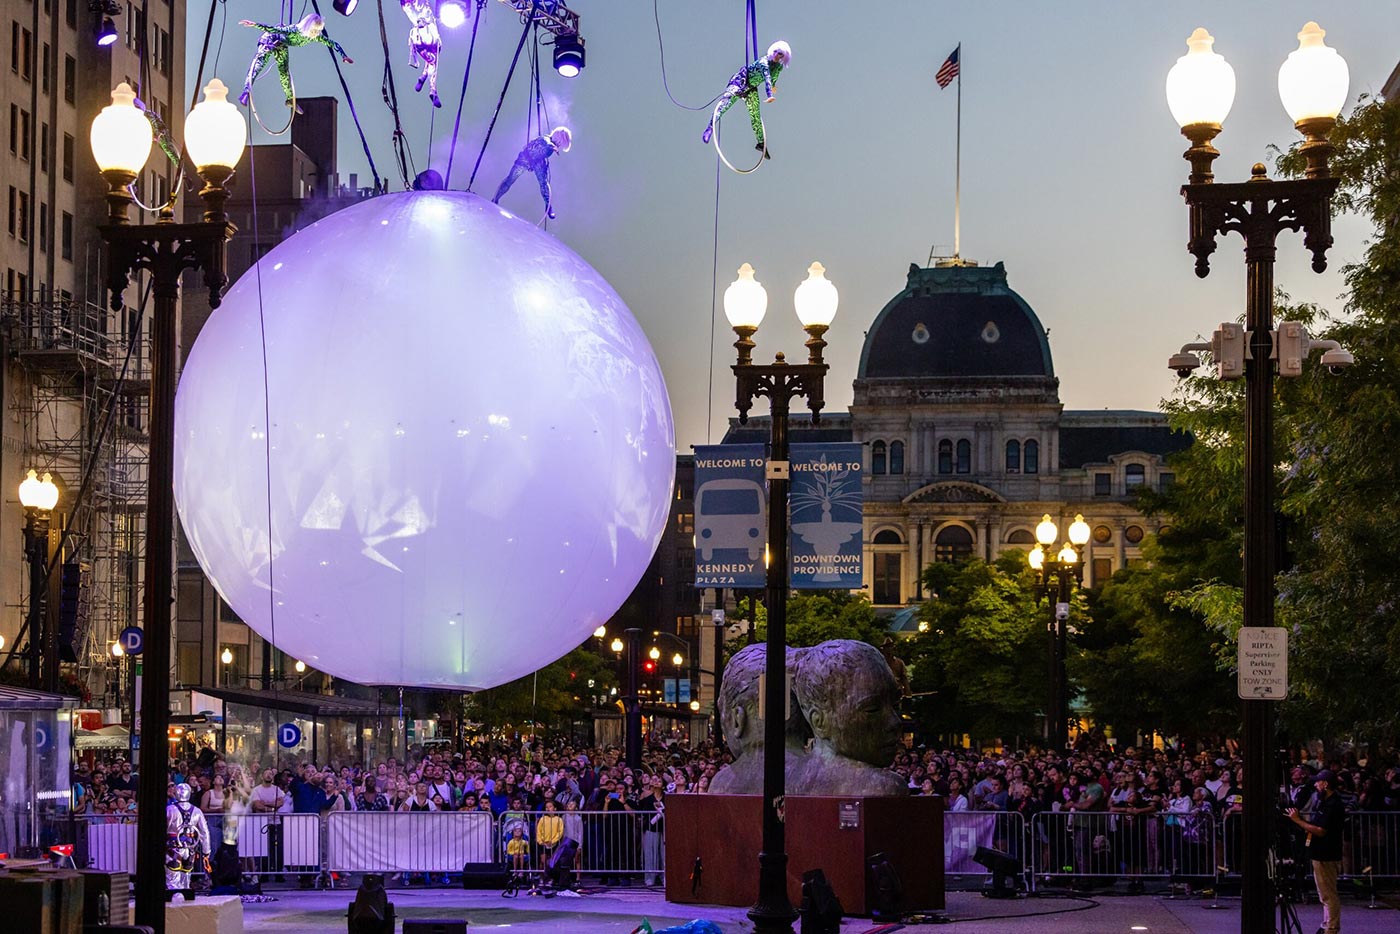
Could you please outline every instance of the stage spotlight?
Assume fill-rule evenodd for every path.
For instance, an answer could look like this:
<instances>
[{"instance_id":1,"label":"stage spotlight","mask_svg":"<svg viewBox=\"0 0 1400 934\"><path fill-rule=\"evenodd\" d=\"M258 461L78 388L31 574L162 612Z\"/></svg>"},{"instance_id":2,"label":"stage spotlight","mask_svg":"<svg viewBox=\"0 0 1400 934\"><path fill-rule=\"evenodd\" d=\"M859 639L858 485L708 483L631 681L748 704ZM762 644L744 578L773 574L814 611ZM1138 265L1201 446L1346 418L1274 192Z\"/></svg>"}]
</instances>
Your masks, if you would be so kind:
<instances>
[{"instance_id":1,"label":"stage spotlight","mask_svg":"<svg viewBox=\"0 0 1400 934\"><path fill-rule=\"evenodd\" d=\"M454 29L463 25L467 19L467 9L462 0L441 0L437 13L439 22L442 26Z\"/></svg>"},{"instance_id":2,"label":"stage spotlight","mask_svg":"<svg viewBox=\"0 0 1400 934\"><path fill-rule=\"evenodd\" d=\"M332 4L335 11L340 14L347 17L353 14L358 4L358 0L333 0Z\"/></svg>"},{"instance_id":3,"label":"stage spotlight","mask_svg":"<svg viewBox=\"0 0 1400 934\"><path fill-rule=\"evenodd\" d=\"M104 47L110 46L116 42L118 38L118 33L111 17L104 17L101 25L97 32L96 39L97 46Z\"/></svg>"},{"instance_id":4,"label":"stage spotlight","mask_svg":"<svg viewBox=\"0 0 1400 934\"><path fill-rule=\"evenodd\" d=\"M972 857L973 861L986 868L992 873L992 889L983 892L984 897L997 898L1016 898L1015 878L1020 874L1021 868L1018 860L1006 853L988 847L978 846Z\"/></svg>"},{"instance_id":5,"label":"stage spotlight","mask_svg":"<svg viewBox=\"0 0 1400 934\"><path fill-rule=\"evenodd\" d=\"M585 57L584 40L576 33L567 33L556 37L554 45L553 64L557 72L562 76L568 78L576 77L585 66Z\"/></svg>"}]
</instances>

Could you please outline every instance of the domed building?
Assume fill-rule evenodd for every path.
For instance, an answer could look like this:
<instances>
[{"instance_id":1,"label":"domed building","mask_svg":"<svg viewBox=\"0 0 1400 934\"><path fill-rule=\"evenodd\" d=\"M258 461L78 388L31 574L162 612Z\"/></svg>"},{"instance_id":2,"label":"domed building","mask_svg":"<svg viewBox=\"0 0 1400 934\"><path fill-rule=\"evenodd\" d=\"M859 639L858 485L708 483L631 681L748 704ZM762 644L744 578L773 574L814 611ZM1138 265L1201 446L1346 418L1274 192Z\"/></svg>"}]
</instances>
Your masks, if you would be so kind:
<instances>
[{"instance_id":1,"label":"domed building","mask_svg":"<svg viewBox=\"0 0 1400 934\"><path fill-rule=\"evenodd\" d=\"M1032 548L1036 523L1048 512L1063 530L1081 512L1093 531L1085 553L1085 585L1095 586L1139 556L1141 543L1156 526L1133 506L1133 491L1144 484L1160 488L1173 482L1165 457L1189 445L1190 438L1170 430L1162 413L1118 410L1065 411L1060 401L1047 332L1029 304L1009 286L1002 262L988 268L963 263L910 268L904 288L875 316L865 338L849 413L826 413L815 430L800 417L793 418L791 440L851 440L865 444L865 587L875 605L892 608L925 598L918 571L929 562L956 560L973 554L989 561L1008 548ZM732 425L726 442L766 441L768 420L755 418L746 426Z\"/></svg>"}]
</instances>

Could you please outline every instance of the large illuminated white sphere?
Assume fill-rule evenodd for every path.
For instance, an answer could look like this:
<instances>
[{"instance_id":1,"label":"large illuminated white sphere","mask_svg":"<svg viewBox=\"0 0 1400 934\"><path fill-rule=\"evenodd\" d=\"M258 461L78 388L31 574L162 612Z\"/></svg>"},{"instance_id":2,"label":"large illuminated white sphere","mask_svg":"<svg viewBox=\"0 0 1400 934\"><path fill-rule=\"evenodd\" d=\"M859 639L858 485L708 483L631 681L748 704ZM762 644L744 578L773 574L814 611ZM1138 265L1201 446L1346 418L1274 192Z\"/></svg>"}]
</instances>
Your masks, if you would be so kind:
<instances>
[{"instance_id":1,"label":"large illuminated white sphere","mask_svg":"<svg viewBox=\"0 0 1400 934\"><path fill-rule=\"evenodd\" d=\"M667 520L674 470L674 433L663 377L649 343L622 300L596 271L556 239L473 194L423 191L381 196L338 212L285 240L240 279L202 329L184 369L176 404L175 493L183 526L199 561L224 599L260 635L317 669L361 683L484 688L522 676L578 646L621 605L646 570ZM264 415L259 269L270 418Z\"/></svg>"}]
</instances>

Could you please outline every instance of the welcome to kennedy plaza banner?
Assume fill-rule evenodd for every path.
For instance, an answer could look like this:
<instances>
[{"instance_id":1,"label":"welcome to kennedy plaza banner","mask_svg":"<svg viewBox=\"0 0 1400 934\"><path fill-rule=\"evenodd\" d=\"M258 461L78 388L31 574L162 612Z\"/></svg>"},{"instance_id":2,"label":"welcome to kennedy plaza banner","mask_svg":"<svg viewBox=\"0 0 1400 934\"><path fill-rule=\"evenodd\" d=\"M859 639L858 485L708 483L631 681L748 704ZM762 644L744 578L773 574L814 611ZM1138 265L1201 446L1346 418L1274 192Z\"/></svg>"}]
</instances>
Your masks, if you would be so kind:
<instances>
[{"instance_id":1,"label":"welcome to kennedy plaza banner","mask_svg":"<svg viewBox=\"0 0 1400 934\"><path fill-rule=\"evenodd\" d=\"M767 491L765 483L765 446L761 444L696 446L695 451L695 509L696 587L760 588L765 582L764 560L767 526Z\"/></svg>"},{"instance_id":2,"label":"welcome to kennedy plaza banner","mask_svg":"<svg viewBox=\"0 0 1400 934\"><path fill-rule=\"evenodd\" d=\"M790 449L790 585L797 589L853 589L862 586L863 536L862 444L857 443L823 443L819 444L791 444Z\"/></svg>"}]
</instances>

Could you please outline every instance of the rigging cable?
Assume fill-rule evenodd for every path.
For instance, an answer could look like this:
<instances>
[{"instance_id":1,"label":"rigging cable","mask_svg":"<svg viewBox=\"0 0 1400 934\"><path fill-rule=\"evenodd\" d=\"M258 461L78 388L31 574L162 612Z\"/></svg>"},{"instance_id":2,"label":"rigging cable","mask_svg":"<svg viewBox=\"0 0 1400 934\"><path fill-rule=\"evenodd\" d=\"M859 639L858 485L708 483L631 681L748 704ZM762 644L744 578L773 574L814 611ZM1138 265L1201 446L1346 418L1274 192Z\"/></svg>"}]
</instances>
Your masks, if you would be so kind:
<instances>
[{"instance_id":1,"label":"rigging cable","mask_svg":"<svg viewBox=\"0 0 1400 934\"><path fill-rule=\"evenodd\" d=\"M410 188L409 176L410 166L413 162L411 150L401 124L396 87L394 80L383 8L383 0L378 0L378 17L381 42L384 54L384 71L381 86L381 94L394 119L394 127L392 138L395 154L404 189ZM412 166L416 175L416 165Z\"/></svg>"},{"instance_id":2,"label":"rigging cable","mask_svg":"<svg viewBox=\"0 0 1400 934\"><path fill-rule=\"evenodd\" d=\"M689 111L701 111L710 110L723 94L718 94L705 104L698 106L691 106L678 101L670 91L666 71L664 44L662 37L662 31L659 19L659 0L653 0L653 9L656 26L657 38L660 55L660 65L663 88L670 101L676 106Z\"/></svg>"},{"instance_id":3,"label":"rigging cable","mask_svg":"<svg viewBox=\"0 0 1400 934\"><path fill-rule=\"evenodd\" d=\"M464 75L448 158L447 170L444 176L444 188L450 188L450 177L459 135L462 112L470 75L478 29L483 11L487 0L477 0L477 5Z\"/></svg>"},{"instance_id":4,"label":"rigging cable","mask_svg":"<svg viewBox=\"0 0 1400 934\"><path fill-rule=\"evenodd\" d=\"M498 101L467 186L467 191L471 190L492 134L521 53L533 22L537 0L532 0L529 13L523 17L525 23Z\"/></svg>"},{"instance_id":5,"label":"rigging cable","mask_svg":"<svg viewBox=\"0 0 1400 934\"><path fill-rule=\"evenodd\" d=\"M378 193L387 189L387 177L381 187L381 180L367 141L366 135L360 121L347 83L344 78L339 59L336 55L334 49L328 46L328 52L336 72L349 109L361 141L363 150L374 178L374 191ZM310 0L312 8L317 14L321 15L317 0Z\"/></svg>"}]
</instances>

